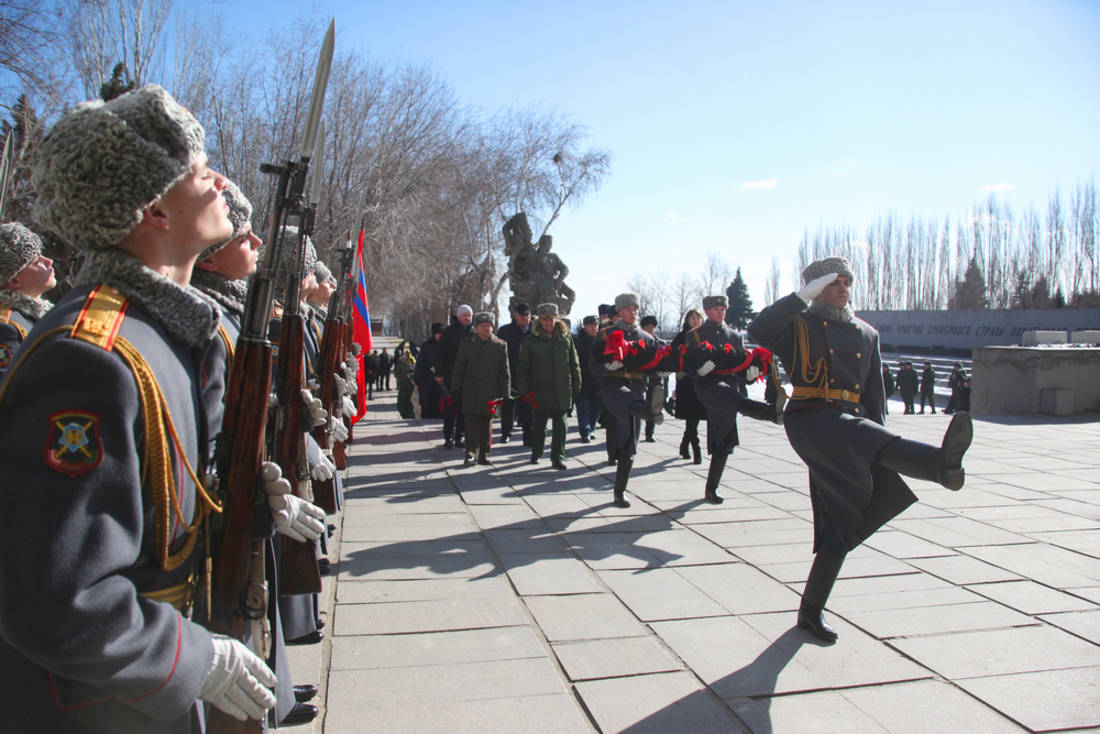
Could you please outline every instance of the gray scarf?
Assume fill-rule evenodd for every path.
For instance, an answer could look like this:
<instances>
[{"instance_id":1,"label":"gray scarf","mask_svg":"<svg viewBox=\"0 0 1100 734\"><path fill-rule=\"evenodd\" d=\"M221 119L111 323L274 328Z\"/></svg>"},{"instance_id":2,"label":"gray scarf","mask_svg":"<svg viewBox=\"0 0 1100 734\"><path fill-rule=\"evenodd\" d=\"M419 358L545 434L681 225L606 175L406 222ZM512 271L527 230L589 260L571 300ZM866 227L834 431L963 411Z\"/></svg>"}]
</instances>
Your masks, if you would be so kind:
<instances>
[{"instance_id":1,"label":"gray scarf","mask_svg":"<svg viewBox=\"0 0 1100 734\"><path fill-rule=\"evenodd\" d=\"M76 285L93 285L104 284L112 287L150 314L168 333L194 349L201 349L215 334L219 323L220 309L212 299L193 287L182 288L167 278L145 266L139 261L122 251L113 248L105 250L88 252L83 265L76 279Z\"/></svg>"},{"instance_id":2,"label":"gray scarf","mask_svg":"<svg viewBox=\"0 0 1100 734\"><path fill-rule=\"evenodd\" d=\"M196 268L192 274L191 285L211 298L237 317L243 316L248 289L248 279L229 280L223 276L214 272Z\"/></svg>"},{"instance_id":3,"label":"gray scarf","mask_svg":"<svg viewBox=\"0 0 1100 734\"><path fill-rule=\"evenodd\" d=\"M809 312L825 319L845 323L849 323L853 320L854 314L850 304L846 304L843 309L839 309L820 303L816 300L811 302L808 308Z\"/></svg>"},{"instance_id":4,"label":"gray scarf","mask_svg":"<svg viewBox=\"0 0 1100 734\"><path fill-rule=\"evenodd\" d=\"M0 287L0 303L7 306L32 321L37 321L53 307L52 303L44 299L30 297L12 289Z\"/></svg>"}]
</instances>

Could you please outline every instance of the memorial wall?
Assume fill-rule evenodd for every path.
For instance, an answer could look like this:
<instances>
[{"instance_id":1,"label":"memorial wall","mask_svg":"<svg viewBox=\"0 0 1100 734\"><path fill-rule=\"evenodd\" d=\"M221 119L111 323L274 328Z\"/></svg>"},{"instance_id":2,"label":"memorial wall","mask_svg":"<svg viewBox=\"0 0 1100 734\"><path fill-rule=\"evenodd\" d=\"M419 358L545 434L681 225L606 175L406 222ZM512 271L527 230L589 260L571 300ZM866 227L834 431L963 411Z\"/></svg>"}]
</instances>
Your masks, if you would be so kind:
<instances>
[{"instance_id":1,"label":"memorial wall","mask_svg":"<svg viewBox=\"0 0 1100 734\"><path fill-rule=\"evenodd\" d=\"M1031 331L1060 331L1069 332L1100 329L1100 309L1066 309L990 310L965 311L961 310L865 311L857 310L857 315L875 327L879 332L884 351L897 351L911 348L931 352L959 352L987 346L1009 346L1021 344L1021 334Z\"/></svg>"}]
</instances>

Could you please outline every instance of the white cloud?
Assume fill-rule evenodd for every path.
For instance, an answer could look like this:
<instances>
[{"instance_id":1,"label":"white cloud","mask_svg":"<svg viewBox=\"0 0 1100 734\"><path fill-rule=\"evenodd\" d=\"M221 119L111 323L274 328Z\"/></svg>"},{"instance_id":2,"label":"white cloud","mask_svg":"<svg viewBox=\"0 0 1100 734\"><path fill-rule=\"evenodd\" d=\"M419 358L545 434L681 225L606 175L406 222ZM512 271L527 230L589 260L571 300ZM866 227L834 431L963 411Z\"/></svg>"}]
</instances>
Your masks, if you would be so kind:
<instances>
[{"instance_id":1,"label":"white cloud","mask_svg":"<svg viewBox=\"0 0 1100 734\"><path fill-rule=\"evenodd\" d=\"M742 190L769 189L775 188L779 182L779 178L772 178L770 179L766 179L754 181L748 181L741 184L738 188Z\"/></svg>"},{"instance_id":2,"label":"white cloud","mask_svg":"<svg viewBox=\"0 0 1100 734\"><path fill-rule=\"evenodd\" d=\"M687 217L680 215L675 212L671 211L666 211L665 216L665 221L676 222L686 222L690 220Z\"/></svg>"},{"instance_id":3,"label":"white cloud","mask_svg":"<svg viewBox=\"0 0 1100 734\"><path fill-rule=\"evenodd\" d=\"M1016 189L1016 185L1005 182L1001 182L996 184L983 186L979 190L987 193L1011 191Z\"/></svg>"}]
</instances>

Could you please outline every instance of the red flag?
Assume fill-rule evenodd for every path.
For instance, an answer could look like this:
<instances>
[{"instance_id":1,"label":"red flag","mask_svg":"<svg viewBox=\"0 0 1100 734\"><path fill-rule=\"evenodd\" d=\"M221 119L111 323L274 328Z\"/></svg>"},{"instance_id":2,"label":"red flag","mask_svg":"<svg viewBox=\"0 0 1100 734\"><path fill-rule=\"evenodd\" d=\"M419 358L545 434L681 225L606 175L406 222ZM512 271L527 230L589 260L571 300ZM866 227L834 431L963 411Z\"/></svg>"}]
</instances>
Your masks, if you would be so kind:
<instances>
[{"instance_id":1,"label":"red flag","mask_svg":"<svg viewBox=\"0 0 1100 734\"><path fill-rule=\"evenodd\" d=\"M363 359L368 356L372 346L372 340L365 274L363 266L362 255L365 231L361 229L357 245L355 265L356 278L355 291L352 307L353 341L359 344L361 349L359 357L360 367L357 373L357 415L351 420L354 425L366 412L366 400L365 371L362 366Z\"/></svg>"}]
</instances>

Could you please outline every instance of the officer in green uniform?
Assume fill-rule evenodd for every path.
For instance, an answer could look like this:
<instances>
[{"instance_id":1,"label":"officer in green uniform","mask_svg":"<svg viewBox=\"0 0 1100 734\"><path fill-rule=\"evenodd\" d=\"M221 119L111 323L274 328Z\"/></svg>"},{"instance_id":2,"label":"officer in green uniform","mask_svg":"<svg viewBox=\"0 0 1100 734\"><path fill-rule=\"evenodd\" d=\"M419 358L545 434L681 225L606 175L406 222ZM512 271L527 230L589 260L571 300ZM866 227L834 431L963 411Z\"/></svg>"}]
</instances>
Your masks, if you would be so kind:
<instances>
[{"instance_id":1,"label":"officer in green uniform","mask_svg":"<svg viewBox=\"0 0 1100 734\"><path fill-rule=\"evenodd\" d=\"M506 342L493 335L493 315L488 312L479 312L473 316L474 335L461 341L455 361L452 376L452 392L464 417L466 429L466 451L464 466L471 466L475 460L480 464L489 464L487 456L490 447L490 423L496 407L510 392L510 374Z\"/></svg>"}]
</instances>

